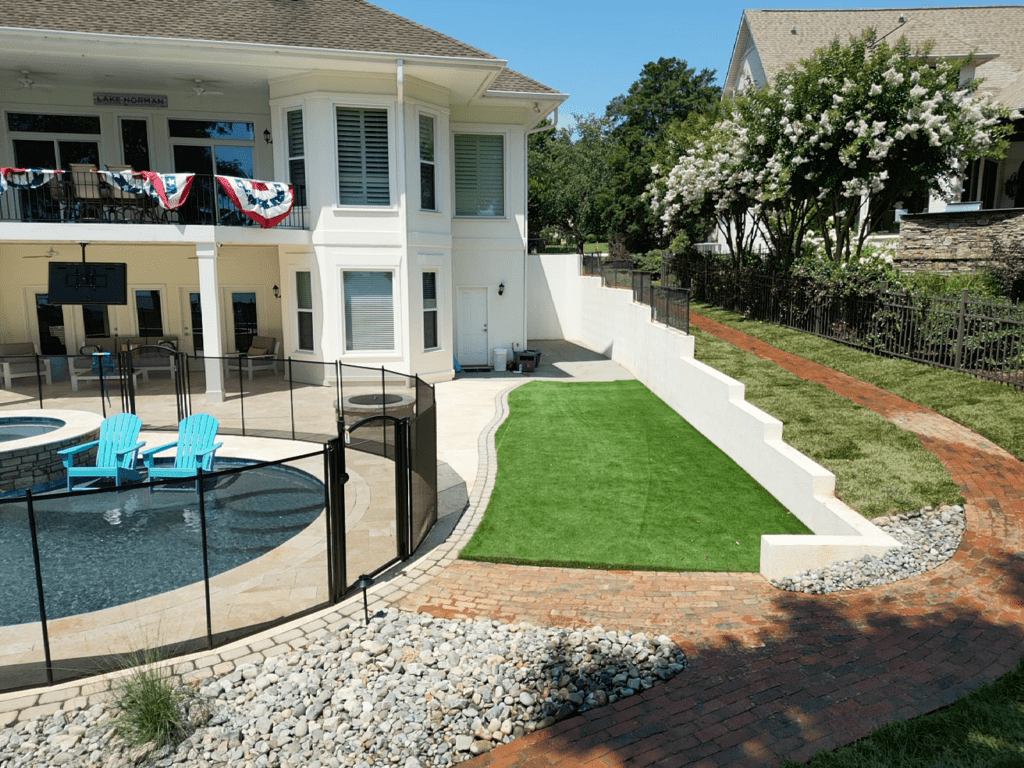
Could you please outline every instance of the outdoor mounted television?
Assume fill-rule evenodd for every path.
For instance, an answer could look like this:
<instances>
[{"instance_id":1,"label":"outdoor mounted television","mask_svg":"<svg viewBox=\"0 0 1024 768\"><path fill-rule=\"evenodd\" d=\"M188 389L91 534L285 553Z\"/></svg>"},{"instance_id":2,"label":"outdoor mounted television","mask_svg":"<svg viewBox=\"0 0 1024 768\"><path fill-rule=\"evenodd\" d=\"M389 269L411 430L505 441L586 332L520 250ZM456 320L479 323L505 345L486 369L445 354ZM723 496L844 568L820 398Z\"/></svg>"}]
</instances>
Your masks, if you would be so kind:
<instances>
[{"instance_id":1,"label":"outdoor mounted television","mask_svg":"<svg viewBox=\"0 0 1024 768\"><path fill-rule=\"evenodd\" d=\"M127 293L126 263L117 263L49 262L48 303L57 305L94 304L127 305Z\"/></svg>"}]
</instances>

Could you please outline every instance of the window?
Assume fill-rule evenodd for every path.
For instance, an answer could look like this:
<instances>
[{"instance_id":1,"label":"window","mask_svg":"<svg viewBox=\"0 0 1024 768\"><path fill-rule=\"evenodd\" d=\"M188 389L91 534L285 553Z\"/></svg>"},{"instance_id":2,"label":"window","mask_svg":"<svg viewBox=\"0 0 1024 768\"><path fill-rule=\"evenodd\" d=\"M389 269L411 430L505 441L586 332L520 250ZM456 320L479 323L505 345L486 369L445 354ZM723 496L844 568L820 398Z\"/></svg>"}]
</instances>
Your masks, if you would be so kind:
<instances>
[{"instance_id":1,"label":"window","mask_svg":"<svg viewBox=\"0 0 1024 768\"><path fill-rule=\"evenodd\" d=\"M124 162L129 165L135 170L150 170L150 158L148 136L148 125L145 120L131 119L121 119L121 136Z\"/></svg>"},{"instance_id":2,"label":"window","mask_svg":"<svg viewBox=\"0 0 1024 768\"><path fill-rule=\"evenodd\" d=\"M159 337L164 335L162 320L162 312L160 290L136 290L135 292L138 327L138 335L145 337Z\"/></svg>"},{"instance_id":3,"label":"window","mask_svg":"<svg viewBox=\"0 0 1024 768\"><path fill-rule=\"evenodd\" d=\"M420 114L419 121L420 184L421 188L421 210L436 210L435 181L434 126L434 117Z\"/></svg>"},{"instance_id":4,"label":"window","mask_svg":"<svg viewBox=\"0 0 1024 768\"><path fill-rule=\"evenodd\" d=\"M338 107L336 111L339 181L339 203L343 205L364 205L387 206L391 204L389 180L388 127L387 111L382 109L363 109Z\"/></svg>"},{"instance_id":5,"label":"window","mask_svg":"<svg viewBox=\"0 0 1024 768\"><path fill-rule=\"evenodd\" d=\"M7 118L9 131L72 134L92 134L97 135L101 133L99 116L65 115L54 115L19 113L8 113Z\"/></svg>"},{"instance_id":6,"label":"window","mask_svg":"<svg viewBox=\"0 0 1024 768\"><path fill-rule=\"evenodd\" d=\"M455 162L456 216L504 217L504 179L503 166L504 162L503 135L456 134L454 138Z\"/></svg>"},{"instance_id":7,"label":"window","mask_svg":"<svg viewBox=\"0 0 1024 768\"><path fill-rule=\"evenodd\" d=\"M253 336L258 335L257 308L256 296L255 292L232 292L231 297L233 322L234 326L235 350L240 352L248 350L252 343Z\"/></svg>"},{"instance_id":8,"label":"window","mask_svg":"<svg viewBox=\"0 0 1024 768\"><path fill-rule=\"evenodd\" d=\"M424 346L425 350L435 349L439 347L438 340L438 314L437 291L437 272L424 272L422 276L423 292L423 314Z\"/></svg>"},{"instance_id":9,"label":"window","mask_svg":"<svg viewBox=\"0 0 1024 768\"><path fill-rule=\"evenodd\" d=\"M289 180L294 188L295 204L301 207L306 205L304 150L303 115L302 110L293 110L286 113L286 120L288 135L288 154Z\"/></svg>"},{"instance_id":10,"label":"window","mask_svg":"<svg viewBox=\"0 0 1024 768\"><path fill-rule=\"evenodd\" d=\"M297 320L298 338L298 349L305 351L314 351L313 308L311 281L311 272L307 271L295 272L296 280Z\"/></svg>"},{"instance_id":11,"label":"window","mask_svg":"<svg viewBox=\"0 0 1024 768\"><path fill-rule=\"evenodd\" d=\"M86 338L105 338L110 336L107 309L107 305L82 305L83 322Z\"/></svg>"},{"instance_id":12,"label":"window","mask_svg":"<svg viewBox=\"0 0 1024 768\"><path fill-rule=\"evenodd\" d=\"M168 123L170 136L174 138L208 139L208 138L253 141L255 137L254 123L248 122L213 121L195 120L170 119Z\"/></svg>"},{"instance_id":13,"label":"window","mask_svg":"<svg viewBox=\"0 0 1024 768\"><path fill-rule=\"evenodd\" d=\"M346 271L343 275L346 351L378 351L394 349L394 329L393 276L391 272L369 271Z\"/></svg>"}]
</instances>

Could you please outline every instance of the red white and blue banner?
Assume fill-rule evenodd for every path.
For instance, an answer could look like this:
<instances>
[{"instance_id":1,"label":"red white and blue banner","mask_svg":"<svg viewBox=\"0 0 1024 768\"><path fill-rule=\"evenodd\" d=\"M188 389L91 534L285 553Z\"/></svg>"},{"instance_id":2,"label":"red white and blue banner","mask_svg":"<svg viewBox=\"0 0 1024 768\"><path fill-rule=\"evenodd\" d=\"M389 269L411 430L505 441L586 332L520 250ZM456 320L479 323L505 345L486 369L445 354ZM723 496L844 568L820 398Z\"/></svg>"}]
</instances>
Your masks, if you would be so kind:
<instances>
[{"instance_id":1,"label":"red white and blue banner","mask_svg":"<svg viewBox=\"0 0 1024 768\"><path fill-rule=\"evenodd\" d=\"M150 194L150 186L142 174L143 173L129 169L120 171L95 171L105 178L106 182L112 186L116 187L126 193L138 195L141 194Z\"/></svg>"},{"instance_id":2,"label":"red white and blue banner","mask_svg":"<svg viewBox=\"0 0 1024 768\"><path fill-rule=\"evenodd\" d=\"M19 189L34 189L45 185L57 174L64 173L58 169L31 169L7 167L0 167L0 194L6 191L8 186Z\"/></svg>"},{"instance_id":3,"label":"red white and blue banner","mask_svg":"<svg viewBox=\"0 0 1024 768\"><path fill-rule=\"evenodd\" d=\"M275 226L288 216L294 203L294 194L291 186L283 183L261 181L217 175L216 178L225 193L239 210L262 227L267 228Z\"/></svg>"},{"instance_id":4,"label":"red white and blue banner","mask_svg":"<svg viewBox=\"0 0 1024 768\"><path fill-rule=\"evenodd\" d=\"M147 183L147 193L163 208L170 210L178 209L186 200L194 180L194 174L189 173L173 174L163 174L147 171L140 171L139 173Z\"/></svg>"}]
</instances>

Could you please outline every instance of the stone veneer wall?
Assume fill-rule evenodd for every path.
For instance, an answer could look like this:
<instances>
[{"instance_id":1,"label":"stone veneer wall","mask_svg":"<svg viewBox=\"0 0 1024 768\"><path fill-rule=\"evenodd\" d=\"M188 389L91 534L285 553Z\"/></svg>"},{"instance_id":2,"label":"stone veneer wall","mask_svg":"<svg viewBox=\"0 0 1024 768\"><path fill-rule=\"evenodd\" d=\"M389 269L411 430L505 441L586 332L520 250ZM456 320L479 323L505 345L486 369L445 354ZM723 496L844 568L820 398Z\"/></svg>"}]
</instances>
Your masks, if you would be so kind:
<instances>
[{"instance_id":1,"label":"stone veneer wall","mask_svg":"<svg viewBox=\"0 0 1024 768\"><path fill-rule=\"evenodd\" d=\"M0 492L25 489L46 483L65 476L62 458L57 452L63 449L99 439L99 427L82 435L76 435L60 441L40 444L12 451L4 451L0 459ZM92 448L76 457L76 464L87 465L95 460L96 449Z\"/></svg>"},{"instance_id":2,"label":"stone veneer wall","mask_svg":"<svg viewBox=\"0 0 1024 768\"><path fill-rule=\"evenodd\" d=\"M975 272L992 259L994 242L1021 242L1024 238L1024 209L1005 209L969 212L913 214L904 216L901 222L899 246L894 262L902 271L950 274Z\"/></svg>"}]
</instances>

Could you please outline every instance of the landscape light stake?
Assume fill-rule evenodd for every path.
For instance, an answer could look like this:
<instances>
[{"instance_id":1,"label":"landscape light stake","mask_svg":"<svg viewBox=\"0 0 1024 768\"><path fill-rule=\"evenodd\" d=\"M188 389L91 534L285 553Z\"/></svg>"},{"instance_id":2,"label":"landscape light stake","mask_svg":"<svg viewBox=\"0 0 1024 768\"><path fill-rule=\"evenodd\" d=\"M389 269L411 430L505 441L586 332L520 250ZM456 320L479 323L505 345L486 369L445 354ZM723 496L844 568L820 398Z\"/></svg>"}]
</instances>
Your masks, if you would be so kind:
<instances>
[{"instance_id":1,"label":"landscape light stake","mask_svg":"<svg viewBox=\"0 0 1024 768\"><path fill-rule=\"evenodd\" d=\"M364 574L360 576L355 586L363 591L364 612L365 624L368 625L369 621L368 604L367 589L375 583L373 577Z\"/></svg>"}]
</instances>

